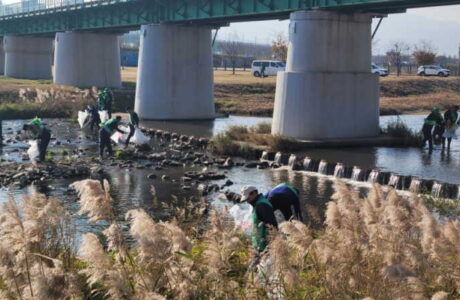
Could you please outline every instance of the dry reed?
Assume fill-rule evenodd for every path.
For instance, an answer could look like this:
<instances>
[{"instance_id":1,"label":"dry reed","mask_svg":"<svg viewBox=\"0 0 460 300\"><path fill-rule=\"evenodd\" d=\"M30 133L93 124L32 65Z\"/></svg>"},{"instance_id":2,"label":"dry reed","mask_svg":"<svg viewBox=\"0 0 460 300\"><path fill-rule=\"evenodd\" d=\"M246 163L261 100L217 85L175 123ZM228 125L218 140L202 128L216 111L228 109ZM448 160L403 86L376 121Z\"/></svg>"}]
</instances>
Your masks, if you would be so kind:
<instances>
[{"instance_id":1,"label":"dry reed","mask_svg":"<svg viewBox=\"0 0 460 300\"><path fill-rule=\"evenodd\" d=\"M336 186L336 192L326 211L325 228L316 233L301 222L293 221L280 224L278 231L272 231L268 250L261 255L254 254L247 237L235 228L231 220L223 213L211 212L209 223L200 230L184 231L181 227L189 225L192 217L203 219L206 204L185 201L183 210L176 210L180 217L172 221L162 222L155 221L142 209L128 211L124 222L114 219L108 183L86 180L73 184L80 194L81 213L87 214L92 221L106 221L109 225L102 233L103 239L95 233L84 233L77 257L73 244L73 230L70 217L57 199L34 194L17 203L12 199L3 205L0 215L0 290L2 299L114 299L437 299L455 299L460 297L460 221L454 220L438 221L425 206L422 200L414 196L407 198L402 197L393 190L385 192L376 184L366 198L361 198L358 193L340 181ZM191 238L186 232L194 233Z\"/></svg>"}]
</instances>

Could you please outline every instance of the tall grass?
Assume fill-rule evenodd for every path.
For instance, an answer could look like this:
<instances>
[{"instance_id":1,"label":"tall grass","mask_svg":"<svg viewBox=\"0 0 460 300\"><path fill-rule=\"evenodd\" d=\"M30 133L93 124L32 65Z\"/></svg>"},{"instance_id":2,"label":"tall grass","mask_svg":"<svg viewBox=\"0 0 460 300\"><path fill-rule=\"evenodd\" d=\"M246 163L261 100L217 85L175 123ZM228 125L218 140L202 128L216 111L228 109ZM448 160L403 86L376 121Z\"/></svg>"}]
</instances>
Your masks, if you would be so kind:
<instances>
[{"instance_id":1,"label":"tall grass","mask_svg":"<svg viewBox=\"0 0 460 300\"><path fill-rule=\"evenodd\" d=\"M238 141L231 137L236 133L229 135L226 133L221 133L212 138L207 148L214 153L219 155L240 156L245 157L251 154L251 149L247 146L237 142Z\"/></svg>"},{"instance_id":2,"label":"tall grass","mask_svg":"<svg viewBox=\"0 0 460 300\"><path fill-rule=\"evenodd\" d=\"M411 129L402 121L398 118L397 120L392 122L388 123L386 127L382 128L382 132L392 137L398 138L403 140L405 146L411 146L418 147L422 145L423 137L422 132L417 132Z\"/></svg>"},{"instance_id":3,"label":"tall grass","mask_svg":"<svg viewBox=\"0 0 460 300\"><path fill-rule=\"evenodd\" d=\"M193 215L180 213L183 217L164 222L157 222L141 209L128 211L124 221L114 216L108 185L90 179L73 184L80 196L81 213L89 215L91 222L106 222L109 226L100 234L84 233L78 252L74 252L73 227L68 214L56 199L35 194L27 197L19 204L12 200L3 205L0 215L0 290L2 299L247 299L430 299L457 299L460 294L460 222L448 220L438 222L419 197L403 198L393 190L386 193L376 184L366 199L340 181L335 187L336 192L327 208L325 226L321 232L315 232L304 224L297 221L280 223L279 233L272 230L268 250L261 255L254 255L247 237L237 230L225 215L212 211L207 224L192 235L183 230L185 219L203 219L206 215L203 203L198 203ZM184 207L191 208L191 202Z\"/></svg>"},{"instance_id":4,"label":"tall grass","mask_svg":"<svg viewBox=\"0 0 460 300\"><path fill-rule=\"evenodd\" d=\"M4 120L19 119L28 119L36 117L47 118L69 118L76 115L76 113L88 104L95 103L95 90L82 90L76 89L72 90L54 89L19 89L19 99L6 103L0 104L0 119Z\"/></svg>"},{"instance_id":5,"label":"tall grass","mask_svg":"<svg viewBox=\"0 0 460 300\"><path fill-rule=\"evenodd\" d=\"M277 135L271 135L271 123L261 123L253 127L241 126L231 126L224 132L218 135L211 140L211 145L210 150L217 154L224 155L242 155L242 152L247 152L248 147L252 145L267 146L273 151L297 151L301 149L301 144L299 143L293 138Z\"/></svg>"}]
</instances>

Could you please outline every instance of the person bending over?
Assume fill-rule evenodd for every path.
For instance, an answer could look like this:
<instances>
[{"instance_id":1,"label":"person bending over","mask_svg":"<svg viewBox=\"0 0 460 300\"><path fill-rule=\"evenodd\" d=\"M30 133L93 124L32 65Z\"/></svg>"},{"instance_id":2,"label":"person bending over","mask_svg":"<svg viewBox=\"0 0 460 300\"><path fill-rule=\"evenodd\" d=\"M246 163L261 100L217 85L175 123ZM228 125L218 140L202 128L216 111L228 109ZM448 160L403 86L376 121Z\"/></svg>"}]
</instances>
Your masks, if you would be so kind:
<instances>
[{"instance_id":1,"label":"person bending over","mask_svg":"<svg viewBox=\"0 0 460 300\"><path fill-rule=\"evenodd\" d=\"M23 126L23 130L31 133L32 139L36 140L38 141L39 157L39 161L45 161L46 153L51 137L51 131L47 128L44 125L40 118L36 117L31 121Z\"/></svg>"},{"instance_id":2,"label":"person bending over","mask_svg":"<svg viewBox=\"0 0 460 300\"><path fill-rule=\"evenodd\" d=\"M292 220L290 219L294 217L296 220L303 221L299 198L299 191L288 183L282 183L277 186L265 194L265 198L267 198L271 203L274 211L280 210L284 217L286 221Z\"/></svg>"},{"instance_id":3,"label":"person bending over","mask_svg":"<svg viewBox=\"0 0 460 300\"><path fill-rule=\"evenodd\" d=\"M129 113L129 125L130 131L127 139L125 143L125 144L127 147L130 141L135 132L135 129L139 127L139 118L137 113L133 111L130 107L127 107L126 110L127 113Z\"/></svg>"},{"instance_id":4,"label":"person bending over","mask_svg":"<svg viewBox=\"0 0 460 300\"><path fill-rule=\"evenodd\" d=\"M121 118L120 116L115 117L117 118L113 118L109 120L104 123L100 124L101 128L99 131L99 154L101 159L102 159L104 154L104 150L106 149L110 156L114 153L113 152L110 139L112 134L116 131L125 134L125 132L118 128Z\"/></svg>"},{"instance_id":5,"label":"person bending over","mask_svg":"<svg viewBox=\"0 0 460 300\"><path fill-rule=\"evenodd\" d=\"M259 194L257 189L253 186L244 186L241 191L241 203L246 201L253 206L252 218L253 228L252 237L252 241L253 247L257 249L260 252L264 251L267 245L268 230L270 226L271 226L277 229L278 225L275 217L272 205L269 200L265 198L262 194Z\"/></svg>"}]
</instances>

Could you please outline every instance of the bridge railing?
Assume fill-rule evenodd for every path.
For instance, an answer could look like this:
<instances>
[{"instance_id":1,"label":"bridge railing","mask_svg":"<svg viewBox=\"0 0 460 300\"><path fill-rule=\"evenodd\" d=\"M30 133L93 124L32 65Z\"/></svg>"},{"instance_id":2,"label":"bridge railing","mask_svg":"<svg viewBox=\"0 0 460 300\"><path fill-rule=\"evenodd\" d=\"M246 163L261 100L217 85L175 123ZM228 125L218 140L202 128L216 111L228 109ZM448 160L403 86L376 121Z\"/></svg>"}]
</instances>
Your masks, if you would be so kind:
<instances>
[{"instance_id":1,"label":"bridge railing","mask_svg":"<svg viewBox=\"0 0 460 300\"><path fill-rule=\"evenodd\" d=\"M23 0L23 1L11 4L0 5L0 17L4 17L30 13L49 10L63 8L71 8L88 6L109 4L121 2L127 2L133 0Z\"/></svg>"}]
</instances>

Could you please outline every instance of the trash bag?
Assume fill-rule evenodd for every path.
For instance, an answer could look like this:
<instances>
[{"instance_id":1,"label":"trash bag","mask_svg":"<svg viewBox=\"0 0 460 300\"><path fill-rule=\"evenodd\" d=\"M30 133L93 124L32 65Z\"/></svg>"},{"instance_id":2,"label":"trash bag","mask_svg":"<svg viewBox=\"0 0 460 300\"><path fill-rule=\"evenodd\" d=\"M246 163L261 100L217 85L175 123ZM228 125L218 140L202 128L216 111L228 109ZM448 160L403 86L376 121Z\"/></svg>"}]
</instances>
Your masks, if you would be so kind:
<instances>
[{"instance_id":1,"label":"trash bag","mask_svg":"<svg viewBox=\"0 0 460 300\"><path fill-rule=\"evenodd\" d=\"M131 142L137 145L141 145L148 144L150 140L140 129L136 128L133 136L130 141Z\"/></svg>"},{"instance_id":2,"label":"trash bag","mask_svg":"<svg viewBox=\"0 0 460 300\"><path fill-rule=\"evenodd\" d=\"M86 112L80 111L78 113L78 122L81 128L84 128L85 126L85 122L86 124L89 117L88 113L85 111Z\"/></svg>"},{"instance_id":3,"label":"trash bag","mask_svg":"<svg viewBox=\"0 0 460 300\"><path fill-rule=\"evenodd\" d=\"M101 120L101 123L103 123L109 120L109 116L108 111L104 110L105 111L99 111L99 115Z\"/></svg>"},{"instance_id":4,"label":"trash bag","mask_svg":"<svg viewBox=\"0 0 460 300\"><path fill-rule=\"evenodd\" d=\"M27 151L29 158L33 163L37 162L40 153L39 150L38 140L34 140L28 142L30 146L30 147Z\"/></svg>"},{"instance_id":5,"label":"trash bag","mask_svg":"<svg viewBox=\"0 0 460 300\"><path fill-rule=\"evenodd\" d=\"M253 228L252 219L252 210L253 210L252 206L246 203L242 204L237 204L233 206L229 209L229 214L233 217L235 225L235 227L242 229L242 231L248 235L252 233Z\"/></svg>"},{"instance_id":6,"label":"trash bag","mask_svg":"<svg viewBox=\"0 0 460 300\"><path fill-rule=\"evenodd\" d=\"M124 144L129 134L129 127L125 126L119 126L119 129L127 133L124 134L117 131L111 136L111 138L115 143L120 144Z\"/></svg>"}]
</instances>

